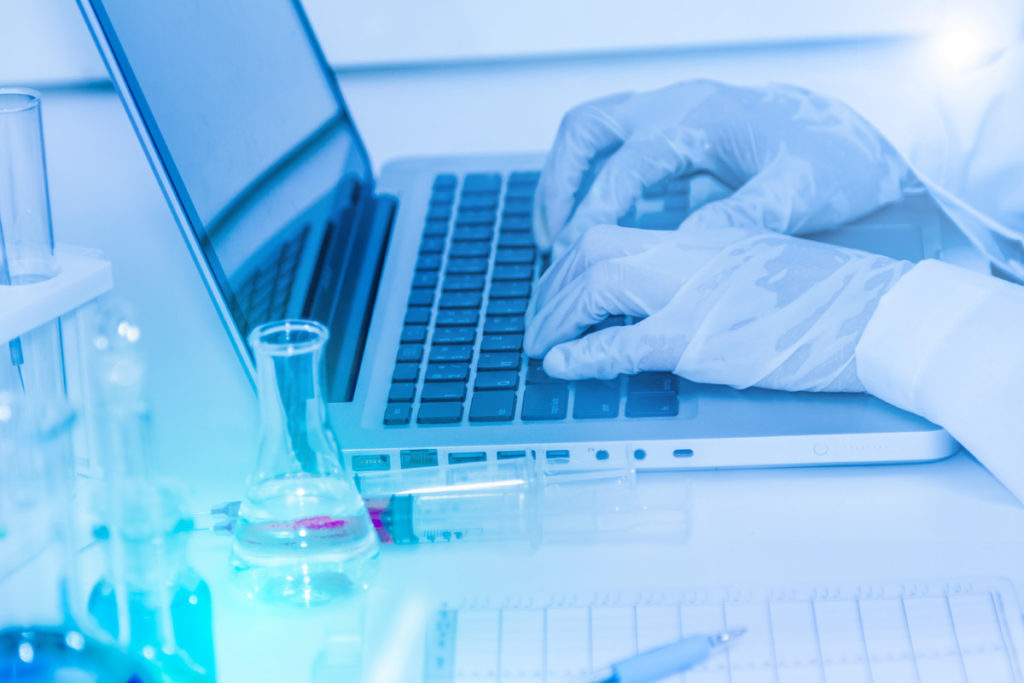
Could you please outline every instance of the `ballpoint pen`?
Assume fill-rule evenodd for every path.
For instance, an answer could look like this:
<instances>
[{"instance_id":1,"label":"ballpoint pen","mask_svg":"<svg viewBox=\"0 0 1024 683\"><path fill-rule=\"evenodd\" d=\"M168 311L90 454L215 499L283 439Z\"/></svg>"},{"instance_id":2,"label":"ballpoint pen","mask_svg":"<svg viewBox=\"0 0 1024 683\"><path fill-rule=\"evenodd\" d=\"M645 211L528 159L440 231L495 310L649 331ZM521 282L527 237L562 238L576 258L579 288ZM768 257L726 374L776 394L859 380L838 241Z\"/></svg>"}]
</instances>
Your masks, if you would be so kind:
<instances>
[{"instance_id":1,"label":"ballpoint pen","mask_svg":"<svg viewBox=\"0 0 1024 683\"><path fill-rule=\"evenodd\" d=\"M604 670L594 679L596 683L646 683L659 680L673 673L683 671L699 664L721 649L729 647L735 639L744 634L746 630L741 628L712 635L691 636L678 641L637 655L621 661Z\"/></svg>"}]
</instances>

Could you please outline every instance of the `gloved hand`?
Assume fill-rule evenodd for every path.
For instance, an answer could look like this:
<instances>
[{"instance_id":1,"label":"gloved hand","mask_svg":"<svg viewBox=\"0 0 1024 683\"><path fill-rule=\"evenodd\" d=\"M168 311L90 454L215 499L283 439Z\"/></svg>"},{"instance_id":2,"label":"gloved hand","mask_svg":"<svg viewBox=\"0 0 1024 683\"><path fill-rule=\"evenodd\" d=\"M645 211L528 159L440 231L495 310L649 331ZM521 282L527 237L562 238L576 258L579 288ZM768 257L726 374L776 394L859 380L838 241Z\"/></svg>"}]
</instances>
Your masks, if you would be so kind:
<instances>
[{"instance_id":1,"label":"gloved hand","mask_svg":"<svg viewBox=\"0 0 1024 683\"><path fill-rule=\"evenodd\" d=\"M621 93L586 103L571 110L564 118L539 180L535 205L534 234L542 249L553 248L556 258L587 229L596 224L614 224L641 195L644 188L667 178L705 170L736 191L733 195L698 209L683 224L687 227L722 225L764 228L789 233L841 224L901 198L904 186L916 180L901 156L872 126L844 103L791 86L773 86L758 90L703 80L683 82L644 94ZM574 198L593 162L612 151L574 211Z\"/></svg>"},{"instance_id":2,"label":"gloved hand","mask_svg":"<svg viewBox=\"0 0 1024 683\"><path fill-rule=\"evenodd\" d=\"M728 227L702 227L666 232L598 225L586 232L572 249L551 266L537 285L532 316L524 342L528 355L543 358L546 373L564 379L610 378L622 373L669 371L692 381L799 391L864 391L855 367L854 350L881 297L911 267L912 263L762 230ZM603 329L575 339L580 333L607 316L620 314L645 318L634 324Z\"/></svg>"}]
</instances>

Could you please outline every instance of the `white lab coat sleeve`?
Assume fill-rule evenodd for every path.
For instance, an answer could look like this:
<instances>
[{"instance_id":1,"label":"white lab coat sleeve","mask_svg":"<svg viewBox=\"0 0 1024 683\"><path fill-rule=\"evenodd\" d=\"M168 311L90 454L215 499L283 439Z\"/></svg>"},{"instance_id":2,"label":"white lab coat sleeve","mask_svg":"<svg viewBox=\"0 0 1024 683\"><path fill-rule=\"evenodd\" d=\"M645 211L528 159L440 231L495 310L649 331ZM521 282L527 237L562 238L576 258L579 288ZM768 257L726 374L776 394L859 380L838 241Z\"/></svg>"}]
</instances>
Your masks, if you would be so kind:
<instances>
[{"instance_id":1,"label":"white lab coat sleeve","mask_svg":"<svg viewBox=\"0 0 1024 683\"><path fill-rule=\"evenodd\" d=\"M867 391L898 407L920 415L945 428L1019 499L1024 502L1024 287L933 260L926 260L914 266L883 296L855 351L858 374Z\"/></svg>"}]
</instances>

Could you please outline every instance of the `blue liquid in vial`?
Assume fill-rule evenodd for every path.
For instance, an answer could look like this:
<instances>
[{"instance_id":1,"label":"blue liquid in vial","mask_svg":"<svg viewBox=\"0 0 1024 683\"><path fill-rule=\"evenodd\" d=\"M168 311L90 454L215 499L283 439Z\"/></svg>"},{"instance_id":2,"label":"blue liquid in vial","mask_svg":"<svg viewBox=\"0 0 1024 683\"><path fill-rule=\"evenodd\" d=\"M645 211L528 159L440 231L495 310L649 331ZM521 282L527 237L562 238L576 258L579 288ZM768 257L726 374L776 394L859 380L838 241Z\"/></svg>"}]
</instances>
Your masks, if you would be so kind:
<instances>
[{"instance_id":1,"label":"blue liquid in vial","mask_svg":"<svg viewBox=\"0 0 1024 683\"><path fill-rule=\"evenodd\" d=\"M73 630L42 628L8 628L0 631L0 680L22 683L149 683L157 680L143 663L113 647L92 640Z\"/></svg>"},{"instance_id":2,"label":"blue liquid in vial","mask_svg":"<svg viewBox=\"0 0 1024 683\"><path fill-rule=\"evenodd\" d=\"M212 623L212 604L210 591L206 583L193 571L187 570L172 589L170 612L174 638L177 649L175 665L186 669L185 674L192 680L214 680L215 668ZM153 593L128 590L127 597L131 630L129 648L160 663L159 655L161 645L158 628L159 606L155 605ZM95 585L90 595L88 609L99 625L114 638L118 637L118 620L116 596L113 585L104 578Z\"/></svg>"}]
</instances>

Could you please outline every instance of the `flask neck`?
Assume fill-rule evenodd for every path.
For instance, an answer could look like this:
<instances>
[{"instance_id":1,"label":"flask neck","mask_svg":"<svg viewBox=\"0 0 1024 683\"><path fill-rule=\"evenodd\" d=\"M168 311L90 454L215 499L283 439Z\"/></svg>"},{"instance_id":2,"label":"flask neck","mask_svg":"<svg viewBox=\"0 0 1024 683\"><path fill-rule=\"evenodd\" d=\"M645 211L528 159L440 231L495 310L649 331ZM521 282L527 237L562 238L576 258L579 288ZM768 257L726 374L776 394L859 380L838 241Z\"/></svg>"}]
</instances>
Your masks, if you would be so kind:
<instances>
[{"instance_id":1,"label":"flask neck","mask_svg":"<svg viewBox=\"0 0 1024 683\"><path fill-rule=\"evenodd\" d=\"M301 321L287 321L257 328L252 337L257 369L257 385L261 415L260 450L257 477L261 480L290 475L334 475L340 472L337 441L328 423L326 398L323 392L323 354L327 333L321 327L288 329L289 325L307 325Z\"/></svg>"}]
</instances>

